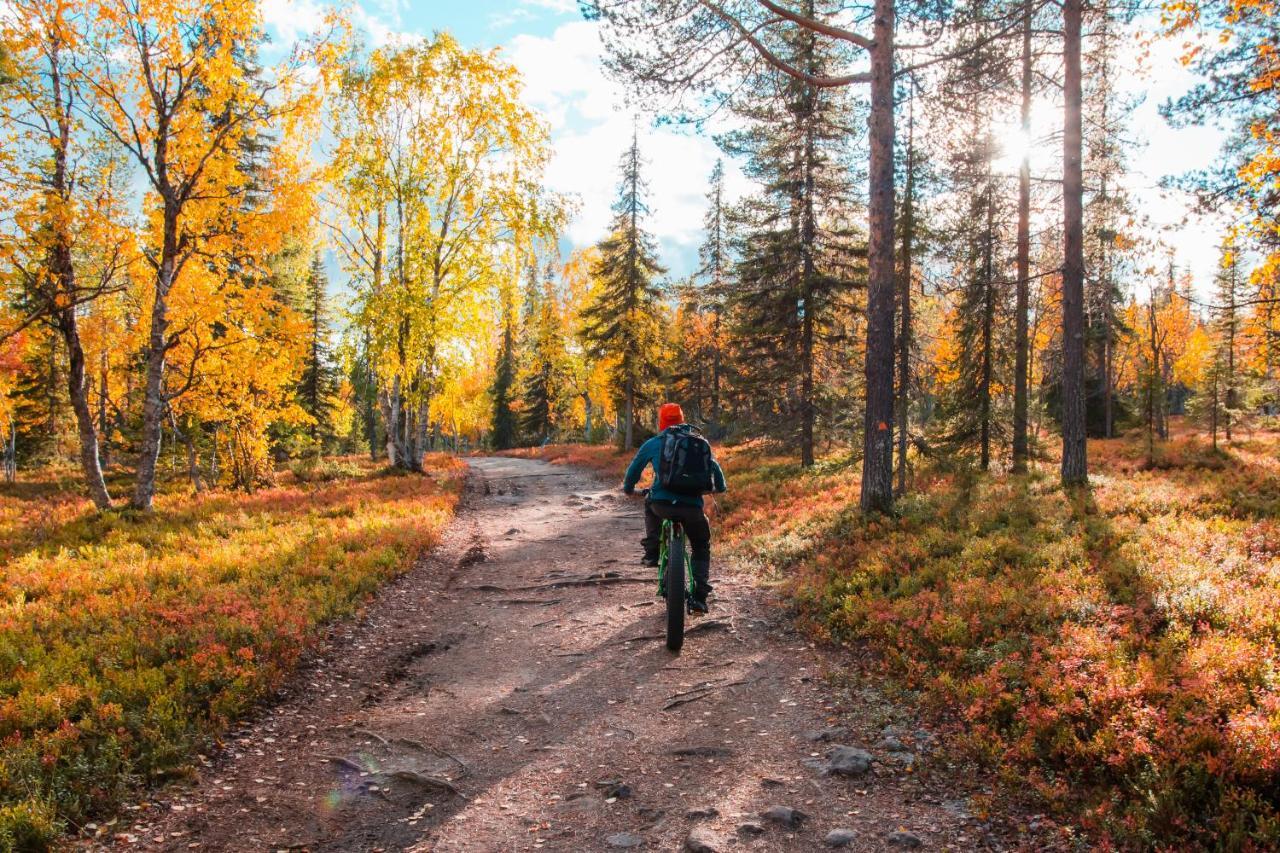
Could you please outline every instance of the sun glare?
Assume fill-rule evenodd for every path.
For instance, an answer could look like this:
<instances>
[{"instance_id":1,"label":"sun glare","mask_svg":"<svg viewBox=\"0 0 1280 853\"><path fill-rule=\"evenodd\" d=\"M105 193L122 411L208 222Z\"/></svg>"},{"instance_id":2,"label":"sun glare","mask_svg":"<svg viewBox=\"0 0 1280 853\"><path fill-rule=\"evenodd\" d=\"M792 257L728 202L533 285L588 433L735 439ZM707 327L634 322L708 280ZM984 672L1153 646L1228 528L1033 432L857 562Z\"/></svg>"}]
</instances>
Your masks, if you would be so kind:
<instances>
[{"instance_id":1,"label":"sun glare","mask_svg":"<svg viewBox=\"0 0 1280 853\"><path fill-rule=\"evenodd\" d=\"M995 167L998 172L1005 173L1017 173L1025 157L1030 157L1034 147L1034 141L1031 136L1019 127L1015 127L999 135L999 152L995 161Z\"/></svg>"}]
</instances>

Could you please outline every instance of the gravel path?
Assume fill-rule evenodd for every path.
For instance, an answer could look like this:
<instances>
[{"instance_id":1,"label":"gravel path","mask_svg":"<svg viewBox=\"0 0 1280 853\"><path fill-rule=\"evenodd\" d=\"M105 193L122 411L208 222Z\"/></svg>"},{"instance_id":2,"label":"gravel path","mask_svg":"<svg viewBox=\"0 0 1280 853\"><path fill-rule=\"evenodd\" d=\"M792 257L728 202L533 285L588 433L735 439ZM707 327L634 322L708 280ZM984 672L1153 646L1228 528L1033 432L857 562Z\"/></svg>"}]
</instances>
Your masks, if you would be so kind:
<instances>
[{"instance_id":1,"label":"gravel path","mask_svg":"<svg viewBox=\"0 0 1280 853\"><path fill-rule=\"evenodd\" d=\"M965 795L980 789L927 757L931 738L870 689L832 677L833 663L792 630L784 613L746 578L714 565L712 614L691 622L683 654L674 657L663 647L661 613L650 572L640 567L641 508L585 472L526 459L474 458L467 496L442 545L378 595L361 619L338 627L278 702L229 737L225 750L207 762L192 784L171 787L137 810L127 831L113 826L97 842L137 849L388 851L822 850L838 829L852 850L1013 848L1030 840L968 816Z\"/></svg>"}]
</instances>

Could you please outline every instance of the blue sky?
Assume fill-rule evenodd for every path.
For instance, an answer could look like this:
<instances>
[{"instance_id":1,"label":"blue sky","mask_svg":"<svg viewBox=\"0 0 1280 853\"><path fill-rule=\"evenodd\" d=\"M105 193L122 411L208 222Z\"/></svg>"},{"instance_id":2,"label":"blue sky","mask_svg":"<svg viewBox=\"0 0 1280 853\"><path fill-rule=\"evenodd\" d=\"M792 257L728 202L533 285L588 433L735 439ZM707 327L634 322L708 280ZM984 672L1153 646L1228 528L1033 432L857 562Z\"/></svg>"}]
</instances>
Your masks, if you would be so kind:
<instances>
[{"instance_id":1,"label":"blue sky","mask_svg":"<svg viewBox=\"0 0 1280 853\"><path fill-rule=\"evenodd\" d=\"M604 75L596 25L582 19L575 0L361 0L351 11L372 44L424 36L445 28L470 47L500 47L525 76L525 101L545 115L552 130L555 154L546 178L550 188L575 197L579 206L563 243L570 249L593 244L604 234L617 177L617 162L631 135L635 117L625 104L625 91ZM1206 288L1214 273L1221 222L1184 221L1187 199L1158 189L1161 178L1210 165L1218 154L1222 133L1216 128L1170 129L1158 115L1157 106L1195 82L1191 74L1176 61L1177 45L1159 41L1143 52L1135 35L1124 75L1129 93L1144 99L1132 119L1133 139L1128 187L1141 213L1176 247L1179 263L1191 268L1200 288ZM639 124L642 152L647 160L653 215L650 222L672 276L683 276L695 269L707 177L719 153L710 139L672 128L654 129L642 118ZM269 26L286 40L302 33L318 18L322 0L261 0ZM1051 178L1060 169L1060 143L1046 139L1033 142L1033 168ZM1047 101L1035 109L1038 132L1046 137L1055 132L1061 113ZM749 185L733 165L729 164L729 190L732 197L747 191Z\"/></svg>"}]
</instances>

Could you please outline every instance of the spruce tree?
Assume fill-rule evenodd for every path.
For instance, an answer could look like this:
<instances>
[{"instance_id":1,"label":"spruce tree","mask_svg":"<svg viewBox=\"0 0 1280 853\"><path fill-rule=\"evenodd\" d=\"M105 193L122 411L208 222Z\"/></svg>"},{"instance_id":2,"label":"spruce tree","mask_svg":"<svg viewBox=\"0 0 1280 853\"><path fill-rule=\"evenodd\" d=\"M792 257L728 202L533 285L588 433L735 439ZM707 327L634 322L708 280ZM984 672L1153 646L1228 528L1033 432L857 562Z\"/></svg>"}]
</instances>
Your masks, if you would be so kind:
<instances>
[{"instance_id":1,"label":"spruce tree","mask_svg":"<svg viewBox=\"0 0 1280 853\"><path fill-rule=\"evenodd\" d=\"M1087 120L1085 169L1090 190L1085 206L1085 252L1089 261L1085 287L1086 343L1092 355L1092 364L1086 365L1087 423L1091 435L1109 438L1115 435L1115 424L1122 414L1121 403L1115 392L1117 343L1126 331L1117 308L1125 298L1120 284L1136 272L1120 238L1125 224L1135 218L1130 200L1123 187L1126 170L1126 123L1136 104L1119 98L1116 91L1117 59L1121 46L1109 2L1093 7L1094 24L1084 61L1086 69L1085 107Z\"/></svg>"},{"instance_id":2,"label":"spruce tree","mask_svg":"<svg viewBox=\"0 0 1280 853\"><path fill-rule=\"evenodd\" d=\"M526 300L527 332L526 338L527 358L522 386L521 432L532 442L539 443L551 437L565 417L570 395L570 378L564 332L553 276L553 267L549 264L543 281L540 287L536 275L530 275L530 288Z\"/></svg>"},{"instance_id":3,"label":"spruce tree","mask_svg":"<svg viewBox=\"0 0 1280 853\"><path fill-rule=\"evenodd\" d=\"M661 292L654 278L666 271L657 259L654 238L643 228L643 220L650 212L643 198L647 188L641 175L642 163L637 135L633 135L632 144L621 160L622 175L609 236L597 246L602 257L595 273L601 285L596 298L583 312L584 338L595 357L613 359L616 364L612 379L613 391L623 418L623 445L627 450L635 446L635 413L637 405L648 400L650 388L660 374L661 310Z\"/></svg>"},{"instance_id":4,"label":"spruce tree","mask_svg":"<svg viewBox=\"0 0 1280 853\"><path fill-rule=\"evenodd\" d=\"M335 436L333 418L339 382L338 371L332 353L332 326L328 296L328 280L320 253L316 252L313 257L305 283L304 304L308 326L308 346L299 387L301 406L313 420L308 430L312 448L317 452L322 452L331 445Z\"/></svg>"},{"instance_id":5,"label":"spruce tree","mask_svg":"<svg viewBox=\"0 0 1280 853\"><path fill-rule=\"evenodd\" d=\"M848 189L851 183L848 143L857 124L848 91L822 88L779 74L768 74L735 109L748 126L722 140L729 153L745 156L745 172L763 188L760 193L745 200L736 213L736 276L725 297L739 369L735 391L749 401L750 410L743 414L759 428L797 448L803 465L813 465L818 426L834 426L840 376L819 380L825 369L839 374L849 363L844 357L823 362L848 337L854 291L860 277L861 240L846 224L852 204ZM791 64L818 75L837 65L832 49L810 31L789 33L784 50Z\"/></svg>"},{"instance_id":6,"label":"spruce tree","mask_svg":"<svg viewBox=\"0 0 1280 853\"><path fill-rule=\"evenodd\" d=\"M1233 437L1233 426L1244 413L1244 378L1241 374L1237 358L1243 318L1242 304L1250 301L1246 291L1247 277L1241 269L1237 246L1229 240L1222 248L1222 255L1215 281L1215 307L1213 319L1214 344L1215 397L1221 396L1221 416L1215 419L1215 425L1220 422L1229 443Z\"/></svg>"},{"instance_id":7,"label":"spruce tree","mask_svg":"<svg viewBox=\"0 0 1280 853\"><path fill-rule=\"evenodd\" d=\"M1006 400L999 390L1014 385L1007 379L1010 348L1000 332L1007 328L1009 284L1002 272L1005 264L1001 253L1005 194L1000 191L994 168L1000 145L991 132L992 119L1012 97L1011 63L1002 44L991 42L972 49L945 80L943 112L954 122L950 145L951 189L955 200L949 234L954 262L952 273L958 290L954 320L956 381L945 388L940 400L939 433L952 450L976 450L980 469L989 469L994 444L1004 437L1010 418L1003 417ZM980 18L983 8L980 3L972 13ZM972 35L981 42L981 31Z\"/></svg>"},{"instance_id":8,"label":"spruce tree","mask_svg":"<svg viewBox=\"0 0 1280 853\"><path fill-rule=\"evenodd\" d=\"M491 443L496 450L504 450L514 448L517 442L517 428L516 415L512 407L516 368L516 322L514 301L508 288L504 288L502 296L502 336L500 341L491 393L493 403Z\"/></svg>"},{"instance_id":9,"label":"spruce tree","mask_svg":"<svg viewBox=\"0 0 1280 853\"><path fill-rule=\"evenodd\" d=\"M721 396L724 363L723 316L723 300L731 271L730 238L724 179L724 163L718 159L711 175L707 198L708 208L704 218L704 241L700 249L702 287L691 292L697 296L691 308L700 314L708 315L709 322L700 325L704 338L698 352L698 361L709 371L706 408L701 412L714 425L718 426L721 419Z\"/></svg>"}]
</instances>

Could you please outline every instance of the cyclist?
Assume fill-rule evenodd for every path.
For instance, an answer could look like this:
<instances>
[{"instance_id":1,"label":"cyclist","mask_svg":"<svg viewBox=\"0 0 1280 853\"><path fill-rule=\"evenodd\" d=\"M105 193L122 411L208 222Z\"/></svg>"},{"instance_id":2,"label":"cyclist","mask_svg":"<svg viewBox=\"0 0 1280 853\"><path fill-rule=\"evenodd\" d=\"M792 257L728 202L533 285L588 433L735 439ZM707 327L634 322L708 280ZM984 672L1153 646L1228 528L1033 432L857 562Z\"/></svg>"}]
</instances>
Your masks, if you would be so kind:
<instances>
[{"instance_id":1,"label":"cyclist","mask_svg":"<svg viewBox=\"0 0 1280 853\"><path fill-rule=\"evenodd\" d=\"M683 411L677 403L666 403L659 408L659 433L641 446L627 470L622 490L628 495L632 494L646 466L653 466L655 481L646 498L645 509L644 565L654 567L658 566L662 519L668 519L681 522L690 543L692 554L691 568L695 586L691 608L703 613L708 612L707 599L712 589L709 581L711 534L710 525L703 511L702 496L678 494L664 489L656 482L664 438L670 431L694 429L685 423ZM722 469L711 459L712 486L715 493L723 493L727 489Z\"/></svg>"}]
</instances>

